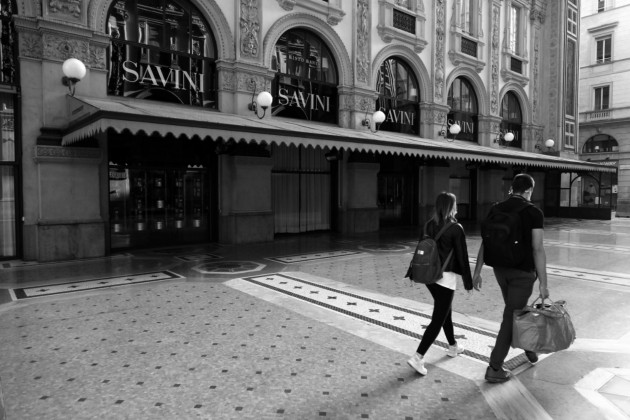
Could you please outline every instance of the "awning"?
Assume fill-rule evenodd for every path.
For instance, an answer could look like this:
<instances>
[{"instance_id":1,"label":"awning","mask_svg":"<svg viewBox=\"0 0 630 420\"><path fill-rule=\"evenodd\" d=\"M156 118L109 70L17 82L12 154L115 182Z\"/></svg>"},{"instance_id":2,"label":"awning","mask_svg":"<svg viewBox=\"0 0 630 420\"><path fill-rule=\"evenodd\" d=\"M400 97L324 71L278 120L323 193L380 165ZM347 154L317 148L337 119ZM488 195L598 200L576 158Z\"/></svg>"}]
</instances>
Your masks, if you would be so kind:
<instances>
[{"instance_id":1,"label":"awning","mask_svg":"<svg viewBox=\"0 0 630 420\"><path fill-rule=\"evenodd\" d=\"M493 148L458 140L450 142L382 131L373 134L368 130L345 129L329 124L320 124L309 121L278 118L266 119L223 113L210 110L154 101L112 97L103 99L67 96L71 121L62 138L62 145L68 145L111 129L118 133L128 131L134 135L139 133L165 135L206 138L219 141L233 140L239 142L285 145L298 145L363 152L372 152L471 161L579 171L615 172L616 168L599 164L544 154L527 152L511 148Z\"/></svg>"}]
</instances>

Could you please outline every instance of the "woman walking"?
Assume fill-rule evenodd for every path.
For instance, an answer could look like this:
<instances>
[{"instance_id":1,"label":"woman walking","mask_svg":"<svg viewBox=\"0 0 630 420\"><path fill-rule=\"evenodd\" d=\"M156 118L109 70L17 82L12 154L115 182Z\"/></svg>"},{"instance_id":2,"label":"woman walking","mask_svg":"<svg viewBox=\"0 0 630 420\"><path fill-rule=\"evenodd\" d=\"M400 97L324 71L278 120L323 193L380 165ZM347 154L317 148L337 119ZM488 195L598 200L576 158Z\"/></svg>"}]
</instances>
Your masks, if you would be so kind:
<instances>
[{"instance_id":1,"label":"woman walking","mask_svg":"<svg viewBox=\"0 0 630 420\"><path fill-rule=\"evenodd\" d=\"M465 233L461 224L457 223L456 215L457 211L456 196L448 192L442 192L437 196L434 211L432 216L425 226L425 230L429 236L433 237L448 223L452 223L443 233L438 240L438 251L441 261L445 261L452 250L453 254L444 269L443 277L435 283L426 285L434 300L434 306L431 321L427 327L415 354L408 361L409 365L422 375L427 375L427 370L424 365L424 356L437 337L442 328L449 344L447 355L454 358L465 350L455 341L451 307L457 283L462 279L465 289L469 292L474 288L469 264Z\"/></svg>"}]
</instances>

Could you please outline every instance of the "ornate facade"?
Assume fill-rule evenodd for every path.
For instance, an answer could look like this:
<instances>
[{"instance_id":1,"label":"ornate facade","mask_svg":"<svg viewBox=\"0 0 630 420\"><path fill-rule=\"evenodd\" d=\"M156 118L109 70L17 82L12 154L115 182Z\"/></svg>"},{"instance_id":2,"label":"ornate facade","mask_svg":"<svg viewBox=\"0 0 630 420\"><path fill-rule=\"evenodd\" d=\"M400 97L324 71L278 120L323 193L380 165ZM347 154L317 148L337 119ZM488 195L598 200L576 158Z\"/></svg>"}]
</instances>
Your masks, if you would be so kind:
<instances>
[{"instance_id":1,"label":"ornate facade","mask_svg":"<svg viewBox=\"0 0 630 420\"><path fill-rule=\"evenodd\" d=\"M565 141L576 116L565 104L577 92L567 71L567 16L574 1L548 2L541 0L277 0L199 1L193 0L130 2L123 0L23 0L14 15L21 88L19 141L21 178L17 184L22 206L15 206L15 234L21 239L3 256L45 261L106 255L119 249L201 241L237 242L273 240L275 234L330 230L348 233L374 231L388 225L418 225L429 215L435 193L448 189L457 193L461 219L479 220L493 202L505 197L508 180L519 171L529 171L541 186L533 199L551 215L572 215L563 202L565 175L575 171L611 172L609 168L576 160L576 145ZM74 97L62 83L62 62L73 57L84 62L88 73L75 87ZM264 109L256 101L261 90L271 93L272 104ZM543 146L546 139L555 139L555 148ZM376 111L381 111L386 121L378 124Z\"/></svg>"}]
</instances>

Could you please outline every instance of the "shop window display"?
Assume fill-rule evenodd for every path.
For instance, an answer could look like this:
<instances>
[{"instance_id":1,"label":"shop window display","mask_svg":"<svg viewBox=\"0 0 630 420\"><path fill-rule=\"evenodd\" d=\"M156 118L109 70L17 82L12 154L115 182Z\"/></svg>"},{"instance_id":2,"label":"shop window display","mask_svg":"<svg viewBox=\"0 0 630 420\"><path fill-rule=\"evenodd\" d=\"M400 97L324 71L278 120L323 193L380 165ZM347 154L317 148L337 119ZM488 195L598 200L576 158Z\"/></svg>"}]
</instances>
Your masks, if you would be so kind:
<instances>
[{"instance_id":1,"label":"shop window display","mask_svg":"<svg viewBox=\"0 0 630 420\"><path fill-rule=\"evenodd\" d=\"M274 99L272 106L273 115L331 123L337 123L337 70L335 61L328 47L314 34L308 31L300 29L295 29L282 34L275 47L275 53L272 58L271 69L277 73L272 85L272 92Z\"/></svg>"},{"instance_id":2,"label":"shop window display","mask_svg":"<svg viewBox=\"0 0 630 420\"><path fill-rule=\"evenodd\" d=\"M141 244L148 241L157 234L162 233L164 238L171 238L179 232L183 235L189 235L206 228L207 220L205 196L206 178L205 170L193 169L182 170L174 169L146 170L111 166L109 171L110 181L110 205L112 240L112 248L123 248Z\"/></svg>"},{"instance_id":3,"label":"shop window display","mask_svg":"<svg viewBox=\"0 0 630 420\"><path fill-rule=\"evenodd\" d=\"M386 60L382 63L377 76L376 90L380 93L375 107L385 113L386 117L385 121L381 124L379 129L383 131L389 131L413 134L419 134L419 109L418 100L419 96L417 79L407 64L396 58L391 58Z\"/></svg>"},{"instance_id":4,"label":"shop window display","mask_svg":"<svg viewBox=\"0 0 630 420\"><path fill-rule=\"evenodd\" d=\"M454 80L449 89L448 96L448 103L450 110L447 119L447 126L449 127L456 123L460 126L461 130L457 135L457 139L466 141L477 142L478 130L478 107L477 96L473 87L469 80L464 77L459 77ZM450 139L453 136L447 129L447 135Z\"/></svg>"},{"instance_id":5,"label":"shop window display","mask_svg":"<svg viewBox=\"0 0 630 420\"><path fill-rule=\"evenodd\" d=\"M513 92L508 92L503 98L501 106L501 114L502 120L500 128L502 135L509 132L514 135L514 139L510 142L505 142L508 147L522 148L522 114L519 99Z\"/></svg>"},{"instance_id":6,"label":"shop window display","mask_svg":"<svg viewBox=\"0 0 630 420\"><path fill-rule=\"evenodd\" d=\"M212 159L216 157L210 143L195 139L181 141L173 137L161 138L154 136L136 136L132 142L124 134L110 137L109 146L109 178L111 245L112 249L133 248L166 244L199 242L208 240L211 232L209 211L211 195L209 167L213 167Z\"/></svg>"}]
</instances>

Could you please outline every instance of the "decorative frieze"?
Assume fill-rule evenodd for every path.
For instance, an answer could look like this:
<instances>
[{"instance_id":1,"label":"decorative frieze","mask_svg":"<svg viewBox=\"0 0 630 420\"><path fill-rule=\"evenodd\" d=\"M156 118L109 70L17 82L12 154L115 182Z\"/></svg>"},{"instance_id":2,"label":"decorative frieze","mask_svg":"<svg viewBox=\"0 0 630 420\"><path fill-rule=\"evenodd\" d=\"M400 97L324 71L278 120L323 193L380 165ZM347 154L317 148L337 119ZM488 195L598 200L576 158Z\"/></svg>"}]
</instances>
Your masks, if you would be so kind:
<instances>
[{"instance_id":1,"label":"decorative frieze","mask_svg":"<svg viewBox=\"0 0 630 420\"><path fill-rule=\"evenodd\" d=\"M491 90L490 105L492 114L498 114L499 110L499 77L500 55L500 10L499 6L495 4L492 11L492 28L491 51L491 58L492 62L491 71Z\"/></svg>"},{"instance_id":2,"label":"decorative frieze","mask_svg":"<svg viewBox=\"0 0 630 420\"><path fill-rule=\"evenodd\" d=\"M539 95L538 88L539 84L538 80L539 72L539 32L535 29L534 50L534 60L532 66L532 109L533 121L536 122L538 121L538 105Z\"/></svg>"},{"instance_id":3,"label":"decorative frieze","mask_svg":"<svg viewBox=\"0 0 630 420\"><path fill-rule=\"evenodd\" d=\"M434 90L435 100L442 102L444 94L445 72L445 56L444 52L446 40L446 24L445 11L446 5L445 0L437 0L435 7L435 15L436 19L435 24L435 49L434 82L435 89Z\"/></svg>"},{"instance_id":4,"label":"decorative frieze","mask_svg":"<svg viewBox=\"0 0 630 420\"><path fill-rule=\"evenodd\" d=\"M235 78L234 73L224 70L219 72L219 89L227 91L233 91L235 88Z\"/></svg>"},{"instance_id":5,"label":"decorative frieze","mask_svg":"<svg viewBox=\"0 0 630 420\"><path fill-rule=\"evenodd\" d=\"M44 33L43 36L43 59L64 60L71 57L76 58L86 63L90 63L89 50L89 41L74 39L54 34Z\"/></svg>"},{"instance_id":6,"label":"decorative frieze","mask_svg":"<svg viewBox=\"0 0 630 420\"><path fill-rule=\"evenodd\" d=\"M241 0L240 9L240 51L242 56L247 57L256 58L259 56L260 32L260 13L258 0Z\"/></svg>"},{"instance_id":7,"label":"decorative frieze","mask_svg":"<svg viewBox=\"0 0 630 420\"><path fill-rule=\"evenodd\" d=\"M22 57L27 57L31 58L40 59L43 57L43 44L41 35L38 33L25 31L20 33L19 40L19 55Z\"/></svg>"},{"instance_id":8,"label":"decorative frieze","mask_svg":"<svg viewBox=\"0 0 630 420\"><path fill-rule=\"evenodd\" d=\"M80 17L82 12L81 7L81 0L48 0L48 10L50 14L65 15L70 15L76 18Z\"/></svg>"},{"instance_id":9,"label":"decorative frieze","mask_svg":"<svg viewBox=\"0 0 630 420\"><path fill-rule=\"evenodd\" d=\"M90 68L97 69L106 69L106 48L101 46L93 45L89 45L89 59L88 64Z\"/></svg>"},{"instance_id":10,"label":"decorative frieze","mask_svg":"<svg viewBox=\"0 0 630 420\"><path fill-rule=\"evenodd\" d=\"M370 15L369 4L368 0L358 0L357 9L357 41L356 64L356 77L358 82L369 83L370 61L369 47Z\"/></svg>"}]
</instances>

